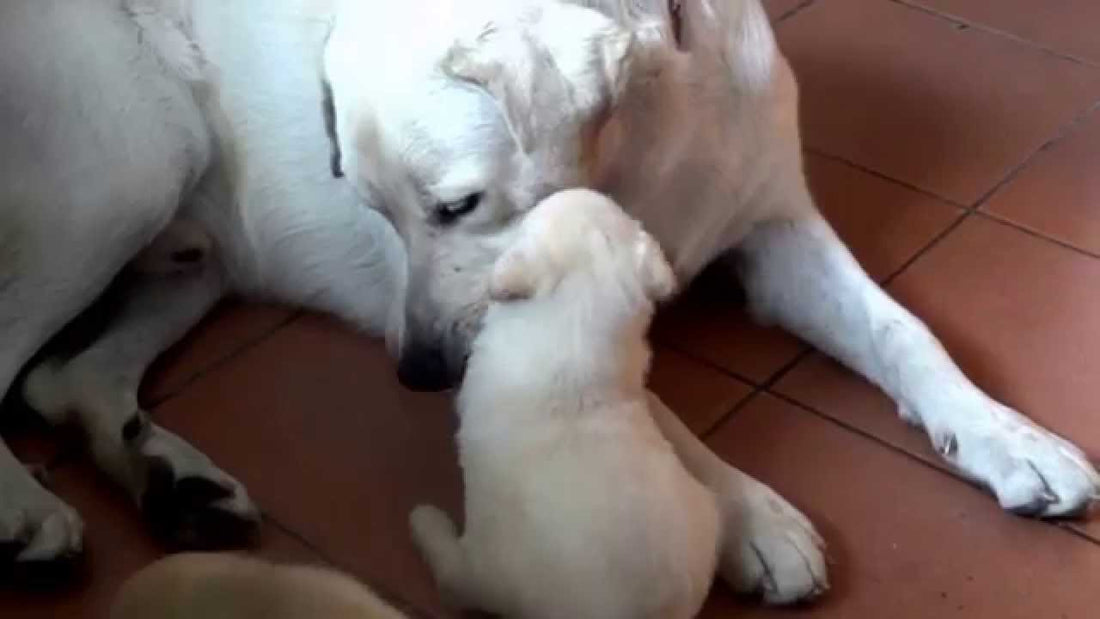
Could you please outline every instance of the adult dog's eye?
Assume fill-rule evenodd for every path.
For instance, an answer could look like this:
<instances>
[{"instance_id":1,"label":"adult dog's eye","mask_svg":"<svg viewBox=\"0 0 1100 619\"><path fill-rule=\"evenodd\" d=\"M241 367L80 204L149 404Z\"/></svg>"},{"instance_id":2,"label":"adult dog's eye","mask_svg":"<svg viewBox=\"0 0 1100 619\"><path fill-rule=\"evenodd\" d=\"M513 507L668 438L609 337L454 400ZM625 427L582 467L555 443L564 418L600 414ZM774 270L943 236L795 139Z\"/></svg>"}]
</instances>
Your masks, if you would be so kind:
<instances>
[{"instance_id":1,"label":"adult dog's eye","mask_svg":"<svg viewBox=\"0 0 1100 619\"><path fill-rule=\"evenodd\" d=\"M477 192L468 195L461 199L456 201L440 204L436 210L436 215L440 224L447 225L453 223L477 209L483 197L483 193Z\"/></svg>"}]
</instances>

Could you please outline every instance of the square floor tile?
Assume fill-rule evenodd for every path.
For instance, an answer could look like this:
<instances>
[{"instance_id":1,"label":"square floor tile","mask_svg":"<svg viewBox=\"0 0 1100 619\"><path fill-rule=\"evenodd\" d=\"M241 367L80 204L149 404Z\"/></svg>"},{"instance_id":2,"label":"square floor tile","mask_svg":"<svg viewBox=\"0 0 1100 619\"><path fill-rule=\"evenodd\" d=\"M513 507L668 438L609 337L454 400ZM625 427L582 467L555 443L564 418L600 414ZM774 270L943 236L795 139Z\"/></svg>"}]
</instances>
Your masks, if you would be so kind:
<instances>
[{"instance_id":1,"label":"square floor tile","mask_svg":"<svg viewBox=\"0 0 1100 619\"><path fill-rule=\"evenodd\" d=\"M728 460L771 486L806 512L829 543L831 590L817 604L801 609L769 609L736 600L720 586L702 617L806 617L926 619L933 617L990 617L1020 619L1092 616L1100 601L1100 589L1087 584L1100 567L1100 547L1054 526L1005 515L977 489L765 394L757 397L719 429L708 443Z\"/></svg>"},{"instance_id":2,"label":"square floor tile","mask_svg":"<svg viewBox=\"0 0 1100 619\"><path fill-rule=\"evenodd\" d=\"M801 85L800 99L804 140L809 147L832 154L966 205L972 204L1100 97L1100 71L1050 55L1007 38L973 28L962 29L942 18L886 0L830 0L817 2L777 26L781 48L791 62Z\"/></svg>"},{"instance_id":3,"label":"square floor tile","mask_svg":"<svg viewBox=\"0 0 1100 619\"><path fill-rule=\"evenodd\" d=\"M880 281L899 269L960 216L960 210L934 198L828 158L811 154L805 160L810 187L821 210L872 277ZM744 314L740 294L719 275L705 277L680 300L661 315L655 329L655 339L673 348L686 352L755 383L762 383L791 362L804 347L798 340L779 329L755 326Z\"/></svg>"},{"instance_id":4,"label":"square floor tile","mask_svg":"<svg viewBox=\"0 0 1100 619\"><path fill-rule=\"evenodd\" d=\"M141 399L147 403L155 403L177 392L190 381L200 374L246 347L265 337L290 319L294 312L287 307L230 300L218 306L178 344L162 355L150 369L142 386Z\"/></svg>"},{"instance_id":5,"label":"square floor tile","mask_svg":"<svg viewBox=\"0 0 1100 619\"><path fill-rule=\"evenodd\" d=\"M1013 180L993 195L984 208L988 212L1095 254L1100 254L1100 113L1094 113L1065 138L1041 153Z\"/></svg>"},{"instance_id":6,"label":"square floor tile","mask_svg":"<svg viewBox=\"0 0 1100 619\"><path fill-rule=\"evenodd\" d=\"M1100 369L1100 262L977 215L963 224L898 278L890 288L915 314L925 320L972 379L991 394L1079 444L1093 460L1100 460L1100 419L1095 412L1100 386L1095 379ZM777 390L831 416L939 464L923 435L897 422L893 405L869 385L817 356L799 365L775 386ZM1100 539L1100 523L1094 518L1086 527Z\"/></svg>"},{"instance_id":7,"label":"square floor tile","mask_svg":"<svg viewBox=\"0 0 1100 619\"><path fill-rule=\"evenodd\" d=\"M163 554L162 549L153 542L136 509L125 495L107 482L86 462L66 464L50 474L50 488L79 511L85 522L85 559L76 582L70 587L51 592L14 591L0 586L0 616L24 619L104 619L118 588L127 578ZM261 532L261 546L255 550L261 556L280 561L312 563L322 563L320 557L298 542L266 524Z\"/></svg>"},{"instance_id":8,"label":"square floor tile","mask_svg":"<svg viewBox=\"0 0 1100 619\"><path fill-rule=\"evenodd\" d=\"M1010 33L1044 48L1100 63L1100 39L1096 35L1096 25L1100 23L1100 4L1092 0L915 0L915 4L975 23Z\"/></svg>"}]
</instances>

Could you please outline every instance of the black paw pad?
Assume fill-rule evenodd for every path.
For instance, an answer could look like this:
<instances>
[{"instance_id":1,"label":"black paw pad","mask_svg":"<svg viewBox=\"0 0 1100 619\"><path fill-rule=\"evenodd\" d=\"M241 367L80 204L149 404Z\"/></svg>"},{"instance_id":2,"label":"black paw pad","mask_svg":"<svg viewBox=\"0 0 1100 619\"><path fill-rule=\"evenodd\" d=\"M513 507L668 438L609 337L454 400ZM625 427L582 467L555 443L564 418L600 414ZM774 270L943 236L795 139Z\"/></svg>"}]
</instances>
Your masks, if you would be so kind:
<instances>
[{"instance_id":1,"label":"black paw pad","mask_svg":"<svg viewBox=\"0 0 1100 619\"><path fill-rule=\"evenodd\" d=\"M186 477L176 481L172 470L163 460L154 459L150 466L148 484L142 499L142 509L154 533L172 548L178 550L214 550L243 547L253 544L259 527L257 520L239 515L213 504L232 495L231 489L203 477Z\"/></svg>"}]
</instances>

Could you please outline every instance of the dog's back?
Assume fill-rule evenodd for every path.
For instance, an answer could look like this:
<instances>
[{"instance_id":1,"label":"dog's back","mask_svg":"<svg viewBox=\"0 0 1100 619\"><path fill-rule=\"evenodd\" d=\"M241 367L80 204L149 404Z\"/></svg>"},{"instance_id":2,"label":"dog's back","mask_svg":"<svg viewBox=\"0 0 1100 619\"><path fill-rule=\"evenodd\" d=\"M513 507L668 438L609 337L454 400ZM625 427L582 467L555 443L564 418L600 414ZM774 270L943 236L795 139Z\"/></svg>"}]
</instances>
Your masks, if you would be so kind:
<instances>
[{"instance_id":1,"label":"dog's back","mask_svg":"<svg viewBox=\"0 0 1100 619\"><path fill-rule=\"evenodd\" d=\"M719 524L713 496L686 471L653 422L646 404L645 377L650 353L644 337L655 301L673 289L669 267L650 237L609 200L587 191L571 191L555 196L536 208L524 223L517 242L499 261L493 278L494 296L502 301L491 308L471 358L459 400L462 425L459 435L467 492L466 533L461 543L475 594L493 610L523 617L689 617L697 612L707 592L714 571Z\"/></svg>"}]
</instances>

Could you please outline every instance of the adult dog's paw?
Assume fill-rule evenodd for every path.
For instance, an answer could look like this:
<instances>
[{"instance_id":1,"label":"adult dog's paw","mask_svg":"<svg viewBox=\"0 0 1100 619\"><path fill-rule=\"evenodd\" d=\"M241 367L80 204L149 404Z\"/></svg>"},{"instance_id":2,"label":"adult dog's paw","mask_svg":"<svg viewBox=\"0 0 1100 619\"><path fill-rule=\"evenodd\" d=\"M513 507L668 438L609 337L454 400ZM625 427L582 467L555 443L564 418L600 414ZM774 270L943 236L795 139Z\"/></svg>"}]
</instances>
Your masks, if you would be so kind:
<instances>
[{"instance_id":1,"label":"adult dog's paw","mask_svg":"<svg viewBox=\"0 0 1100 619\"><path fill-rule=\"evenodd\" d=\"M143 482L135 492L138 502L155 534L176 550L213 550L245 546L254 542L259 529L260 513L249 497L243 485L215 466L206 456L175 435L154 425L149 425L147 433L134 445L138 452L137 461Z\"/></svg>"},{"instance_id":2,"label":"adult dog's paw","mask_svg":"<svg viewBox=\"0 0 1100 619\"><path fill-rule=\"evenodd\" d=\"M25 470L0 471L0 476L7 475L8 479L0 479L0 572L9 572L10 579L35 584L45 584L57 580L65 580L64 573L77 563L83 552L83 523L77 512L43 487Z\"/></svg>"},{"instance_id":3,"label":"adult dog's paw","mask_svg":"<svg viewBox=\"0 0 1100 619\"><path fill-rule=\"evenodd\" d=\"M1022 515L1050 518L1081 516L1092 502L1100 498L1100 476L1082 451L1064 439L1044 429L1024 416L1005 406L991 402L978 413L952 417L949 421L958 418L958 422L930 430L933 442L941 456L965 476L987 487L993 492L1004 509Z\"/></svg>"},{"instance_id":4,"label":"adult dog's paw","mask_svg":"<svg viewBox=\"0 0 1100 619\"><path fill-rule=\"evenodd\" d=\"M790 604L814 599L829 589L823 540L806 517L771 489L751 479L739 484L736 489L719 495L724 522L720 569L721 576L735 590L741 593L760 595L765 602L771 604Z\"/></svg>"}]
</instances>

